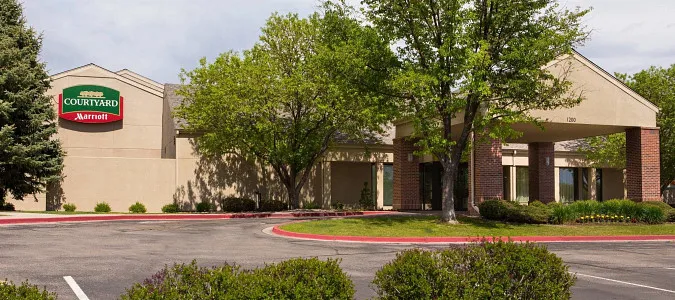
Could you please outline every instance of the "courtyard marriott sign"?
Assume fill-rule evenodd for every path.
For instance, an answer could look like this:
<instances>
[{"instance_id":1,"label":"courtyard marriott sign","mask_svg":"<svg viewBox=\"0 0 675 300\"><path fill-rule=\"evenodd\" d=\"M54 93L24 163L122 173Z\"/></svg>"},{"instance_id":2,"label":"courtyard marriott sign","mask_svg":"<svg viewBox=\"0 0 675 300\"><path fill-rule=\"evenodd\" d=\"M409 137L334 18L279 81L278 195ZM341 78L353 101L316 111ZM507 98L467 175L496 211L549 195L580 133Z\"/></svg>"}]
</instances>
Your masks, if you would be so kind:
<instances>
[{"instance_id":1,"label":"courtyard marriott sign","mask_svg":"<svg viewBox=\"0 0 675 300\"><path fill-rule=\"evenodd\" d=\"M59 95L59 118L82 123L107 123L122 120L123 116L123 99L120 95L119 91L106 87L94 85L80 85L64 89L62 94Z\"/></svg>"}]
</instances>

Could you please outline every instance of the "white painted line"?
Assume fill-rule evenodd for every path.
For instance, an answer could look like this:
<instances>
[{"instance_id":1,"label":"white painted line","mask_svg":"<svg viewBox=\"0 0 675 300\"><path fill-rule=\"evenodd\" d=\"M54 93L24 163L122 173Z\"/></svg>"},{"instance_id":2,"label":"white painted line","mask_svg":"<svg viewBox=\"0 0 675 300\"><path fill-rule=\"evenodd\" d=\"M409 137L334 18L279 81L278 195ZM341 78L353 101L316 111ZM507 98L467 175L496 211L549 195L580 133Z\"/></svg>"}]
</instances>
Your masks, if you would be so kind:
<instances>
[{"instance_id":1,"label":"white painted line","mask_svg":"<svg viewBox=\"0 0 675 300\"><path fill-rule=\"evenodd\" d=\"M593 278L603 280L630 285L645 288L661 291L675 294L675 291L644 285L633 283L622 281L607 278L589 275L577 273L575 274L578 276Z\"/></svg>"},{"instance_id":2,"label":"white painted line","mask_svg":"<svg viewBox=\"0 0 675 300\"><path fill-rule=\"evenodd\" d=\"M68 284L78 298L80 300L90 300L71 276L63 276L64 279Z\"/></svg>"},{"instance_id":3,"label":"white painted line","mask_svg":"<svg viewBox=\"0 0 675 300\"><path fill-rule=\"evenodd\" d=\"M670 270L675 270L675 268L668 267L664 268Z\"/></svg>"}]
</instances>

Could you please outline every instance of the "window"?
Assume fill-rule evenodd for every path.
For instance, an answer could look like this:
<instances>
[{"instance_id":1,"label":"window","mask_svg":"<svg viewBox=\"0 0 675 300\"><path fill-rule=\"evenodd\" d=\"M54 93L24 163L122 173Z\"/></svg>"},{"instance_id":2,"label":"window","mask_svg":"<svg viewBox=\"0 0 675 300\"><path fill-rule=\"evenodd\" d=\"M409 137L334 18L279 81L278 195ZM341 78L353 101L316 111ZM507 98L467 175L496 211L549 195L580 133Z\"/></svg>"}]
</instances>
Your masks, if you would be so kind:
<instances>
[{"instance_id":1,"label":"window","mask_svg":"<svg viewBox=\"0 0 675 300\"><path fill-rule=\"evenodd\" d=\"M528 167L516 167L516 201L523 203L527 203L529 200L529 174Z\"/></svg>"},{"instance_id":2,"label":"window","mask_svg":"<svg viewBox=\"0 0 675 300\"><path fill-rule=\"evenodd\" d=\"M602 186L602 169L596 169L595 178L596 176L596 199L597 201L601 201L605 199L603 199Z\"/></svg>"},{"instance_id":3,"label":"window","mask_svg":"<svg viewBox=\"0 0 675 300\"><path fill-rule=\"evenodd\" d=\"M511 200L510 194L511 196L510 186L511 186L510 182L511 182L510 170L510 166L503 166L503 199L507 200Z\"/></svg>"},{"instance_id":4,"label":"window","mask_svg":"<svg viewBox=\"0 0 675 300\"><path fill-rule=\"evenodd\" d=\"M569 203L574 201L578 199L576 184L578 176L578 169L574 168L559 168L559 191L560 201L563 203Z\"/></svg>"},{"instance_id":5,"label":"window","mask_svg":"<svg viewBox=\"0 0 675 300\"><path fill-rule=\"evenodd\" d=\"M589 192L589 168L583 168L581 171L581 189L580 193L581 195L580 199L587 200L591 199L591 196Z\"/></svg>"},{"instance_id":6,"label":"window","mask_svg":"<svg viewBox=\"0 0 675 300\"><path fill-rule=\"evenodd\" d=\"M383 186L384 192L384 198L383 205L386 206L392 206L393 204L393 165L389 164L385 164L384 167L384 179L383 183L384 187Z\"/></svg>"}]
</instances>

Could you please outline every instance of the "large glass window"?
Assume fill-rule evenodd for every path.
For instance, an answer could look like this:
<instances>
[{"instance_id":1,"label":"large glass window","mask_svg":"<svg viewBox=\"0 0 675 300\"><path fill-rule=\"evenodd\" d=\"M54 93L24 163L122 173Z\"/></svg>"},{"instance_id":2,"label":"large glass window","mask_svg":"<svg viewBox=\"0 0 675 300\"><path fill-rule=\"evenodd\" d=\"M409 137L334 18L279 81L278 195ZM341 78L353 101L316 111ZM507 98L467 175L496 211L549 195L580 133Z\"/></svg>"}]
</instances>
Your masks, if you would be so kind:
<instances>
[{"instance_id":1,"label":"large glass window","mask_svg":"<svg viewBox=\"0 0 675 300\"><path fill-rule=\"evenodd\" d=\"M605 199L603 199L602 186L602 169L596 169L595 178L596 176L596 199L597 201L601 201Z\"/></svg>"},{"instance_id":2,"label":"large glass window","mask_svg":"<svg viewBox=\"0 0 675 300\"><path fill-rule=\"evenodd\" d=\"M510 166L503 166L503 199L507 200L511 200L510 193L511 195L510 186L511 186L510 181L511 178L510 173Z\"/></svg>"},{"instance_id":3,"label":"large glass window","mask_svg":"<svg viewBox=\"0 0 675 300\"><path fill-rule=\"evenodd\" d=\"M577 200L576 186L578 171L576 168L559 168L559 191L560 201L564 203L569 203Z\"/></svg>"},{"instance_id":4,"label":"large glass window","mask_svg":"<svg viewBox=\"0 0 675 300\"><path fill-rule=\"evenodd\" d=\"M383 183L384 195L383 205L386 206L392 206L393 204L393 165L389 164L385 164L384 167L384 178Z\"/></svg>"},{"instance_id":5,"label":"large glass window","mask_svg":"<svg viewBox=\"0 0 675 300\"><path fill-rule=\"evenodd\" d=\"M528 167L516 167L516 201L523 203L527 203L529 200L529 176Z\"/></svg>"}]
</instances>

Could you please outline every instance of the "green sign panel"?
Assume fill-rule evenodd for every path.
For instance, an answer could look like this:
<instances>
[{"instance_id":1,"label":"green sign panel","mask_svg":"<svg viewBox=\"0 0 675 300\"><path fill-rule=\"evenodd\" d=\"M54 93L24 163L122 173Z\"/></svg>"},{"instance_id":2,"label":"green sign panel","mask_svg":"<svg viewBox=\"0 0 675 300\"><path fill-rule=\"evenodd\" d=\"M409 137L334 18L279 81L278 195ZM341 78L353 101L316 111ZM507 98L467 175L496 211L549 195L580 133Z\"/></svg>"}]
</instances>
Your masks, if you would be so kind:
<instances>
[{"instance_id":1,"label":"green sign panel","mask_svg":"<svg viewBox=\"0 0 675 300\"><path fill-rule=\"evenodd\" d=\"M118 121L122 119L123 111L123 99L120 95L119 91L106 87L94 85L80 85L64 89L62 94L59 97L59 116L64 119L84 123L104 123Z\"/></svg>"}]
</instances>

